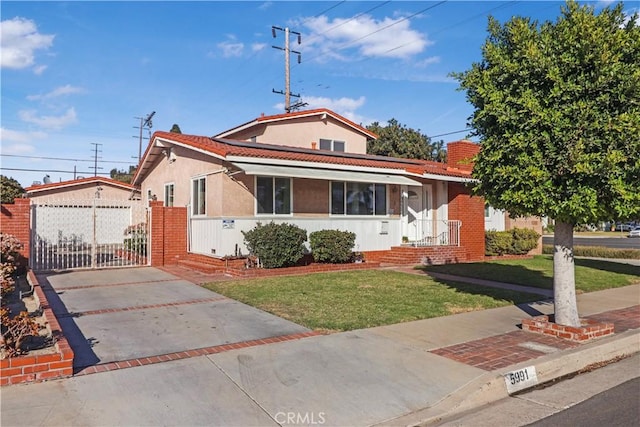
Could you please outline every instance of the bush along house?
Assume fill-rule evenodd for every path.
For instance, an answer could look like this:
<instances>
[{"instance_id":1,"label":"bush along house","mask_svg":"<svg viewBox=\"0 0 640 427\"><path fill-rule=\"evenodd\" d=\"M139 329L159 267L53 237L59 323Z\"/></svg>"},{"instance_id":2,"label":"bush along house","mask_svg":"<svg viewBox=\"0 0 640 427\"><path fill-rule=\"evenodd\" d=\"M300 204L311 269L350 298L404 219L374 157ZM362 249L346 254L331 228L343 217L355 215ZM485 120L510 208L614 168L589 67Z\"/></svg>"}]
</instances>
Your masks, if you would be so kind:
<instances>
[{"instance_id":1,"label":"bush along house","mask_svg":"<svg viewBox=\"0 0 640 427\"><path fill-rule=\"evenodd\" d=\"M180 208L187 213L164 228L164 254L152 252L152 266L190 258L198 262L247 255L242 232L270 222L295 224L309 233L328 229L349 231L356 234L355 251L364 253L366 260L403 264L467 262L484 259L484 199L470 195L472 159L480 147L468 141L459 141L448 144L448 163L366 155L367 141L377 135L326 108L271 116L264 116L212 137L165 132L154 132L132 183L140 189L143 200L169 211ZM167 239L175 239L175 244L167 243Z\"/></svg>"}]
</instances>

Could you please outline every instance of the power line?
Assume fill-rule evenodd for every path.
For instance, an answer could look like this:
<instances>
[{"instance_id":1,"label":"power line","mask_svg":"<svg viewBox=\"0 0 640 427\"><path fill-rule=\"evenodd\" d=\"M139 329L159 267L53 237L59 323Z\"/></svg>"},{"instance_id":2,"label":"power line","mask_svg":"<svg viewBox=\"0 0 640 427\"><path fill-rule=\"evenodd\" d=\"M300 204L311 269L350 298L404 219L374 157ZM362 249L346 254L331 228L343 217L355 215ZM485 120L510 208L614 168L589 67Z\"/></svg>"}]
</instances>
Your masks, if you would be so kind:
<instances>
[{"instance_id":1,"label":"power line","mask_svg":"<svg viewBox=\"0 0 640 427\"><path fill-rule=\"evenodd\" d=\"M84 174L91 174L95 172L91 171L73 171L61 170L39 169L14 168L8 168L0 166L0 170L16 171L35 172L48 172L55 173ZM111 175L108 173L97 173L97 175Z\"/></svg>"},{"instance_id":2,"label":"power line","mask_svg":"<svg viewBox=\"0 0 640 427\"><path fill-rule=\"evenodd\" d=\"M466 129L455 131L434 135L429 136L430 138L434 138L443 136L455 134L465 132L471 130L473 130L473 128L466 128Z\"/></svg>"},{"instance_id":3,"label":"power line","mask_svg":"<svg viewBox=\"0 0 640 427\"><path fill-rule=\"evenodd\" d=\"M65 158L50 157L38 156L16 155L8 154L0 154L0 156L6 157L25 158L29 159L48 160L72 161L79 162L94 162L94 160L83 159ZM103 163L116 163L127 164L131 164L134 162L127 161L103 160L98 160L98 162Z\"/></svg>"}]
</instances>

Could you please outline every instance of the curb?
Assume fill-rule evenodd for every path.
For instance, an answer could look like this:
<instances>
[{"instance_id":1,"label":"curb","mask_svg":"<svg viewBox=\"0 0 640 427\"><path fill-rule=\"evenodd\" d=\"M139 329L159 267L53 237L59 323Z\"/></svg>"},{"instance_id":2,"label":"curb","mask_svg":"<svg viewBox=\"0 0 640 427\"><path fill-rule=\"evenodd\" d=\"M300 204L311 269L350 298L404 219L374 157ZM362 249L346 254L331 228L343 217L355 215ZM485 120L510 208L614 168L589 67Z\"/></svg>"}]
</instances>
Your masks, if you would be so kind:
<instances>
[{"instance_id":1,"label":"curb","mask_svg":"<svg viewBox=\"0 0 640 427\"><path fill-rule=\"evenodd\" d=\"M419 410L375 425L380 426L423 426L443 421L454 416L503 399L509 397L503 374L530 366L535 366L539 383L531 388L580 371L592 365L610 361L640 352L640 330L636 329L627 331L586 344L580 347L561 351L484 374L472 380L430 407Z\"/></svg>"}]
</instances>

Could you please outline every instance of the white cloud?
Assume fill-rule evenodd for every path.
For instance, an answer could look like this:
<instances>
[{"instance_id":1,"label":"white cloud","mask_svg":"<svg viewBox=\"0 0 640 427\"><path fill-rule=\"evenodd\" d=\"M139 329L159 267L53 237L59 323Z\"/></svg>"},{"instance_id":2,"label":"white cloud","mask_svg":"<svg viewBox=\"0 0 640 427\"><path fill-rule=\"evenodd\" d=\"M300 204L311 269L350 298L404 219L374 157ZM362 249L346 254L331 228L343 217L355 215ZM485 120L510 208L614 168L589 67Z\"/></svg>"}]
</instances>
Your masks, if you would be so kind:
<instances>
[{"instance_id":1,"label":"white cloud","mask_svg":"<svg viewBox=\"0 0 640 427\"><path fill-rule=\"evenodd\" d=\"M46 35L38 33L36 24L32 21L24 18L18 17L0 22L0 49L3 53L0 56L0 67L5 68L22 69L34 65L35 61L35 51L41 49L46 49L52 46L54 35ZM37 67L35 71L38 74L45 70L41 67Z\"/></svg>"},{"instance_id":2,"label":"white cloud","mask_svg":"<svg viewBox=\"0 0 640 427\"><path fill-rule=\"evenodd\" d=\"M335 99L324 97L305 96L300 100L308 104L304 109L311 109L326 108L335 112L343 116L356 123L366 125L376 120L369 119L357 113L356 110L363 106L366 102L366 97L362 96L356 99L345 97ZM279 103L274 107L279 110L284 110L284 103Z\"/></svg>"},{"instance_id":3,"label":"white cloud","mask_svg":"<svg viewBox=\"0 0 640 427\"><path fill-rule=\"evenodd\" d=\"M253 52L256 52L261 51L267 47L267 44L265 43L253 43L251 47Z\"/></svg>"},{"instance_id":4,"label":"white cloud","mask_svg":"<svg viewBox=\"0 0 640 427\"><path fill-rule=\"evenodd\" d=\"M46 94L32 95L27 96L27 100L44 100L77 93L83 93L84 89L67 84L67 85L56 88L52 91Z\"/></svg>"},{"instance_id":5,"label":"white cloud","mask_svg":"<svg viewBox=\"0 0 640 427\"><path fill-rule=\"evenodd\" d=\"M271 1L267 1L263 3L257 8L260 10L266 10L270 8L273 4L273 2Z\"/></svg>"},{"instance_id":6,"label":"white cloud","mask_svg":"<svg viewBox=\"0 0 640 427\"><path fill-rule=\"evenodd\" d=\"M43 74L44 72L48 67L45 65L38 65L40 66L35 66L33 69L34 74L39 75Z\"/></svg>"},{"instance_id":7,"label":"white cloud","mask_svg":"<svg viewBox=\"0 0 640 427\"><path fill-rule=\"evenodd\" d=\"M0 139L2 142L2 153L9 155L21 155L33 153L37 150L33 144L37 140L41 140L47 137L46 132L36 131L17 131L0 127Z\"/></svg>"},{"instance_id":8,"label":"white cloud","mask_svg":"<svg viewBox=\"0 0 640 427\"><path fill-rule=\"evenodd\" d=\"M228 40L218 43L217 47L222 50L222 54L224 58L235 57L239 57L242 55L244 48L244 43L237 41L235 35L228 35Z\"/></svg>"},{"instance_id":9,"label":"white cloud","mask_svg":"<svg viewBox=\"0 0 640 427\"><path fill-rule=\"evenodd\" d=\"M325 16L306 18L300 22L309 29L310 33L306 38L313 47L318 50L323 57L328 56L334 59L348 59L348 55L340 55L339 51L348 48L357 48L361 56L372 57L405 58L418 54L434 42L429 41L426 35L410 28L410 21L386 17L379 21L368 15L362 15L351 19L339 18L330 20Z\"/></svg>"},{"instance_id":10,"label":"white cloud","mask_svg":"<svg viewBox=\"0 0 640 427\"><path fill-rule=\"evenodd\" d=\"M58 130L63 128L68 125L75 123L77 120L77 116L74 108L72 107L66 111L66 113L60 116L38 116L35 110L23 110L18 112L19 118L25 122L35 124L46 129Z\"/></svg>"},{"instance_id":11,"label":"white cloud","mask_svg":"<svg viewBox=\"0 0 640 427\"><path fill-rule=\"evenodd\" d=\"M430 65L440 63L441 59L439 56L432 56L416 62L415 66L419 68L425 68Z\"/></svg>"}]
</instances>

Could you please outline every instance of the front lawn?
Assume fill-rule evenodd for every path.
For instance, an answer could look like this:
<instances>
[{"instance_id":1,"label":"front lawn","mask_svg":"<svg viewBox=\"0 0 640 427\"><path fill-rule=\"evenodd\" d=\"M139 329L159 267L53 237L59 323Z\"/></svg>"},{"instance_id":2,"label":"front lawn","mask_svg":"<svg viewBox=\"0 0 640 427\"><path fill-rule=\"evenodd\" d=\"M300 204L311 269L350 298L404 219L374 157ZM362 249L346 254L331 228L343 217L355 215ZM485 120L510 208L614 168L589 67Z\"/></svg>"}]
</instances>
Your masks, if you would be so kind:
<instances>
[{"instance_id":1,"label":"front lawn","mask_svg":"<svg viewBox=\"0 0 640 427\"><path fill-rule=\"evenodd\" d=\"M478 278L547 289L553 289L553 263L552 256L543 255L528 259L504 260L464 264L453 264L437 266L424 266L419 268L424 270L461 276ZM640 283L640 267L627 264L587 259L575 259L575 265L576 291L581 292L590 292Z\"/></svg>"},{"instance_id":2,"label":"front lawn","mask_svg":"<svg viewBox=\"0 0 640 427\"><path fill-rule=\"evenodd\" d=\"M208 289L282 317L315 330L344 331L449 315L464 312L498 307L538 300L540 296L499 289L438 281L421 275L379 270L312 274L301 276L288 276L212 283L205 285Z\"/></svg>"}]
</instances>

